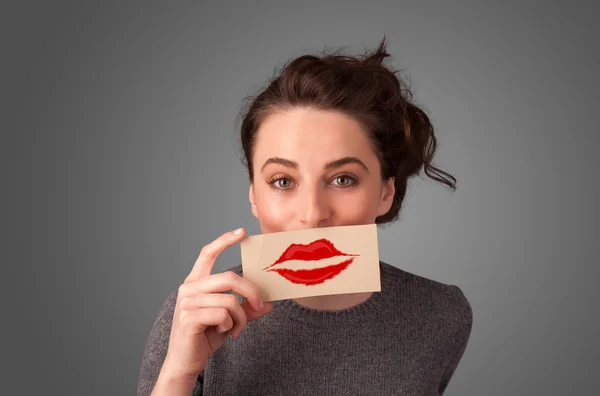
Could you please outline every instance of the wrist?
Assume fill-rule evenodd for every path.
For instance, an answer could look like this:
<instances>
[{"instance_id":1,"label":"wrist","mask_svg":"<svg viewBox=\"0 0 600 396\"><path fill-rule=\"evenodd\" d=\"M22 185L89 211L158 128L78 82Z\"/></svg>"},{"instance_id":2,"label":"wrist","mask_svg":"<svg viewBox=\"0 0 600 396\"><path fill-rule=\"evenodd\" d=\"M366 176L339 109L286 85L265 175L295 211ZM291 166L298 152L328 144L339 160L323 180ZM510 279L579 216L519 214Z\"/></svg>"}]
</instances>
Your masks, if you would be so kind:
<instances>
[{"instance_id":1,"label":"wrist","mask_svg":"<svg viewBox=\"0 0 600 396\"><path fill-rule=\"evenodd\" d=\"M188 374L181 373L171 370L167 367L163 366L161 370L154 389L152 395L190 395L197 379L197 376L192 376Z\"/></svg>"},{"instance_id":2,"label":"wrist","mask_svg":"<svg viewBox=\"0 0 600 396\"><path fill-rule=\"evenodd\" d=\"M194 384L199 374L192 374L188 372L184 372L172 366L166 362L163 365L159 376L164 378L167 381L172 382L185 383L189 383Z\"/></svg>"}]
</instances>

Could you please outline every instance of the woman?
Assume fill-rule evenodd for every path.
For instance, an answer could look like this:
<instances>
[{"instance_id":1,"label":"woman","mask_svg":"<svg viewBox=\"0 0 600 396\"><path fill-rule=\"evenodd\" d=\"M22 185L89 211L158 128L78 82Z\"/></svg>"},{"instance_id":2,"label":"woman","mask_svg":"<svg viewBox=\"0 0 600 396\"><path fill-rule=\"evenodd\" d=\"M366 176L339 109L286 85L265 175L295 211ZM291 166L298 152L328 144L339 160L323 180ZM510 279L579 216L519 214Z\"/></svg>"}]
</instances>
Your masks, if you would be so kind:
<instances>
[{"instance_id":1,"label":"woman","mask_svg":"<svg viewBox=\"0 0 600 396\"><path fill-rule=\"evenodd\" d=\"M138 385L138 395L442 395L466 348L472 325L471 306L459 287L433 281L380 262L382 292L312 297L261 303L258 288L242 276L241 264L225 272L210 275L216 256L245 237L244 229L226 233L202 249L190 274L181 286L169 296L159 313L146 345ZM249 199L253 215L258 219L262 234L308 228L392 222L398 218L409 178L423 169L429 177L454 189L456 178L430 164L437 146L432 126L425 113L411 102L410 91L383 62L388 55L384 39L376 50L358 58L336 55L302 56L288 63L264 91L250 102L241 125L241 139L249 180Z\"/></svg>"}]
</instances>

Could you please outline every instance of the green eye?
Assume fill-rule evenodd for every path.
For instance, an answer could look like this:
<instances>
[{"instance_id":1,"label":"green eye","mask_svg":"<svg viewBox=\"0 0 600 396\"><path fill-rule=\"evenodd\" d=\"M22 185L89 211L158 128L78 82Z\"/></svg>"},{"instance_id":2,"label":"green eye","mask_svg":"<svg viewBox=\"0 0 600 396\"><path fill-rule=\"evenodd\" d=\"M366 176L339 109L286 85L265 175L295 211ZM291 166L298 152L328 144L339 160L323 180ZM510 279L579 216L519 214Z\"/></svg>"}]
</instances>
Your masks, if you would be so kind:
<instances>
[{"instance_id":1,"label":"green eye","mask_svg":"<svg viewBox=\"0 0 600 396\"><path fill-rule=\"evenodd\" d=\"M341 176L337 176L334 180L338 182L333 184L341 187L345 187L350 186L356 183L356 179L350 176L346 175L339 175Z\"/></svg>"},{"instance_id":2,"label":"green eye","mask_svg":"<svg viewBox=\"0 0 600 396\"><path fill-rule=\"evenodd\" d=\"M291 184L289 180L285 179L280 179L275 182L279 183L279 187L284 188L288 188L290 185Z\"/></svg>"},{"instance_id":3,"label":"green eye","mask_svg":"<svg viewBox=\"0 0 600 396\"><path fill-rule=\"evenodd\" d=\"M273 180L269 181L269 185L270 183L274 188L283 190L288 189L291 187L291 182L289 179L285 178L278 178Z\"/></svg>"}]
</instances>

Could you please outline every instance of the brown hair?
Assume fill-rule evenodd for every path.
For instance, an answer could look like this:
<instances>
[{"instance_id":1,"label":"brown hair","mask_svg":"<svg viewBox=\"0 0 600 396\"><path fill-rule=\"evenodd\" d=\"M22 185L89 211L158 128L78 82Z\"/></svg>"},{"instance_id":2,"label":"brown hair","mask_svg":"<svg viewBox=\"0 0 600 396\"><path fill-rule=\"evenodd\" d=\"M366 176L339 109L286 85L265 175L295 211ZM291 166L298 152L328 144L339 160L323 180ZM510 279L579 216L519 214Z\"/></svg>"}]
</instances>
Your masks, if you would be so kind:
<instances>
[{"instance_id":1,"label":"brown hair","mask_svg":"<svg viewBox=\"0 0 600 396\"><path fill-rule=\"evenodd\" d=\"M381 165L381 176L384 181L395 176L395 196L390 211L376 219L377 224L392 222L398 218L401 206L407 190L407 181L410 176L417 175L422 167L427 176L456 190L456 178L431 164L437 145L433 127L426 113L412 102L412 94L406 83L397 76L398 72L384 65L384 60L389 57L384 37L377 49L358 57L340 55L339 51L318 55L304 55L287 62L279 73L270 80L267 87L256 96L247 98L247 104L242 110L241 143L244 154L243 164L247 167L249 178L253 182L252 158L256 134L261 122L272 112L297 107L309 107L324 110L337 110L354 117L365 127Z\"/></svg>"}]
</instances>

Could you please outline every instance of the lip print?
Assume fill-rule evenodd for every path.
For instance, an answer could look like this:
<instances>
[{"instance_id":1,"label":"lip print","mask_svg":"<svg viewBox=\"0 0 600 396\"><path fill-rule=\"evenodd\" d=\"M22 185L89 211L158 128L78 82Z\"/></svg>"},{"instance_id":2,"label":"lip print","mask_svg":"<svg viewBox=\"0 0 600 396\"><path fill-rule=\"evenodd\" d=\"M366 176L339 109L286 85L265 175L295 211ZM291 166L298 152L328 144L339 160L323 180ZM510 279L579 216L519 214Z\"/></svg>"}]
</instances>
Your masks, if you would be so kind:
<instances>
[{"instance_id":1,"label":"lip print","mask_svg":"<svg viewBox=\"0 0 600 396\"><path fill-rule=\"evenodd\" d=\"M292 283L307 285L315 285L323 283L327 280L332 279L346 269L359 255L344 253L335 248L331 241L324 238L312 242L308 244L291 244L275 262L262 270L269 272L275 272ZM338 263L317 268L305 269L278 268L271 268L277 265L291 260L308 261L316 261L324 259L329 259L336 257L351 257Z\"/></svg>"}]
</instances>

